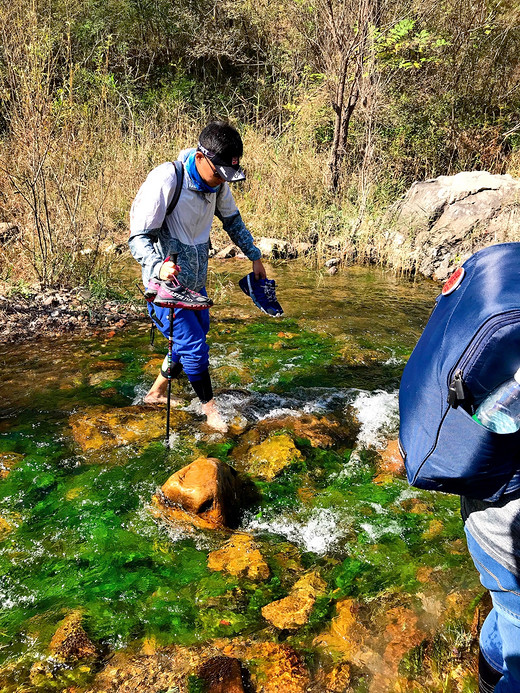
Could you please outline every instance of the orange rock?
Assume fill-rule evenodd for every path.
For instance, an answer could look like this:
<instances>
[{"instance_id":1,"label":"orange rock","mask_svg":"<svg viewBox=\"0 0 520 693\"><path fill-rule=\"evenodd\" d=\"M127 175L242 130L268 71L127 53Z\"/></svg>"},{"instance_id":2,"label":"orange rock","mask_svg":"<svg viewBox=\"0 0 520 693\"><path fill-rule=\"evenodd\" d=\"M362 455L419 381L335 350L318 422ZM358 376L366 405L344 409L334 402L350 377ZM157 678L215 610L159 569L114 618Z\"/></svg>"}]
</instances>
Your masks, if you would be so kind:
<instances>
[{"instance_id":1,"label":"orange rock","mask_svg":"<svg viewBox=\"0 0 520 693\"><path fill-rule=\"evenodd\" d=\"M444 528L444 524L440 520L436 519L432 519L429 524L427 529L422 536L427 539L432 539L441 534Z\"/></svg>"},{"instance_id":2,"label":"orange rock","mask_svg":"<svg viewBox=\"0 0 520 693\"><path fill-rule=\"evenodd\" d=\"M354 442L360 426L352 421L348 426L330 417L319 417L309 414L305 414L299 417L287 416L276 419L266 419L257 426L259 432L264 435L282 429L289 429L298 437L307 439L313 447L327 448L339 443Z\"/></svg>"},{"instance_id":3,"label":"orange rock","mask_svg":"<svg viewBox=\"0 0 520 693\"><path fill-rule=\"evenodd\" d=\"M238 577L246 577L252 580L260 579L264 580L268 578L270 573L268 566L250 535L241 533L236 533L231 538L221 549L211 552L208 558L208 566L210 570L219 571L224 571Z\"/></svg>"},{"instance_id":4,"label":"orange rock","mask_svg":"<svg viewBox=\"0 0 520 693\"><path fill-rule=\"evenodd\" d=\"M24 459L24 455L12 452L0 452L0 479L5 479L8 475L11 469L16 465Z\"/></svg>"},{"instance_id":5,"label":"orange rock","mask_svg":"<svg viewBox=\"0 0 520 693\"><path fill-rule=\"evenodd\" d=\"M291 646L265 642L250 644L238 641L234 641L226 646L223 651L230 656L235 656L250 663L250 671L255 690L259 693L306 693L310 682L310 675L300 655Z\"/></svg>"},{"instance_id":6,"label":"orange rock","mask_svg":"<svg viewBox=\"0 0 520 693\"><path fill-rule=\"evenodd\" d=\"M161 488L161 496L155 496L155 505L163 508L173 510L172 519L187 520L191 522L198 519L203 522L197 526L212 528L233 527L237 525L241 501L241 493L240 484L236 471L229 465L214 458L199 458L172 475Z\"/></svg>"},{"instance_id":7,"label":"orange rock","mask_svg":"<svg viewBox=\"0 0 520 693\"><path fill-rule=\"evenodd\" d=\"M348 663L344 662L341 662L334 666L332 670L327 672L320 672L318 679L323 685L323 690L329 693L344 693L349 690L351 678L351 669Z\"/></svg>"},{"instance_id":8,"label":"orange rock","mask_svg":"<svg viewBox=\"0 0 520 693\"><path fill-rule=\"evenodd\" d=\"M96 648L87 635L82 626L82 618L81 613L77 611L73 611L61 622L52 639L49 645L49 649L55 658L65 662L94 658L97 654Z\"/></svg>"},{"instance_id":9,"label":"orange rock","mask_svg":"<svg viewBox=\"0 0 520 693\"><path fill-rule=\"evenodd\" d=\"M244 693L244 689L242 677L242 667L239 659L223 656L216 656L206 661L200 668L197 675L205 682L207 693Z\"/></svg>"},{"instance_id":10,"label":"orange rock","mask_svg":"<svg viewBox=\"0 0 520 693\"><path fill-rule=\"evenodd\" d=\"M360 622L358 614L360 605L351 599L343 599L336 604L337 616L332 620L329 631L316 637L313 644L318 647L335 650L357 666L364 666L372 657L372 651L366 644L369 639L369 632Z\"/></svg>"},{"instance_id":11,"label":"orange rock","mask_svg":"<svg viewBox=\"0 0 520 693\"><path fill-rule=\"evenodd\" d=\"M382 474L378 474L373 480L373 483L377 485L383 486L394 482L394 475L387 473L380 473Z\"/></svg>"},{"instance_id":12,"label":"orange rock","mask_svg":"<svg viewBox=\"0 0 520 693\"><path fill-rule=\"evenodd\" d=\"M121 408L114 408L103 406L95 406L86 411L77 413L70 417L69 422L75 440L83 451L99 450L136 443L144 443L164 435L166 412L162 409L154 409L144 406L133 406ZM171 425L172 431L188 420L188 413L180 411L171 411Z\"/></svg>"},{"instance_id":13,"label":"orange rock","mask_svg":"<svg viewBox=\"0 0 520 693\"><path fill-rule=\"evenodd\" d=\"M148 638L144 638L143 643L141 648L141 652L143 655L150 656L154 655L158 650L157 639L153 636Z\"/></svg>"},{"instance_id":14,"label":"orange rock","mask_svg":"<svg viewBox=\"0 0 520 693\"><path fill-rule=\"evenodd\" d=\"M309 573L298 580L293 587L290 594L286 597L271 603L262 608L262 614L264 618L277 628L282 629L296 629L307 623L311 612L316 600L317 596L324 593L326 585L322 579L315 573Z\"/></svg>"},{"instance_id":15,"label":"orange rock","mask_svg":"<svg viewBox=\"0 0 520 693\"><path fill-rule=\"evenodd\" d=\"M393 674L397 675L398 665L404 654L414 647L420 644L425 638L427 634L418 627L418 617L412 610L405 607L396 607L389 610L386 615L385 639L388 643L385 649L383 657Z\"/></svg>"},{"instance_id":16,"label":"orange rock","mask_svg":"<svg viewBox=\"0 0 520 693\"><path fill-rule=\"evenodd\" d=\"M401 476L405 474L404 462L399 449L397 440L392 440L388 442L386 449L380 453L380 461L378 465L379 472L386 473L398 476Z\"/></svg>"},{"instance_id":17,"label":"orange rock","mask_svg":"<svg viewBox=\"0 0 520 693\"><path fill-rule=\"evenodd\" d=\"M426 566L421 566L417 571L417 580L422 583L427 583L431 581L431 577L433 573L433 568Z\"/></svg>"},{"instance_id":18,"label":"orange rock","mask_svg":"<svg viewBox=\"0 0 520 693\"><path fill-rule=\"evenodd\" d=\"M253 446L249 449L246 471L251 474L270 481L286 467L292 463L303 460L303 455L298 449L289 435L285 434L271 436L261 443Z\"/></svg>"},{"instance_id":19,"label":"orange rock","mask_svg":"<svg viewBox=\"0 0 520 693\"><path fill-rule=\"evenodd\" d=\"M13 525L4 518L0 516L0 541L4 539L14 528Z\"/></svg>"}]
</instances>

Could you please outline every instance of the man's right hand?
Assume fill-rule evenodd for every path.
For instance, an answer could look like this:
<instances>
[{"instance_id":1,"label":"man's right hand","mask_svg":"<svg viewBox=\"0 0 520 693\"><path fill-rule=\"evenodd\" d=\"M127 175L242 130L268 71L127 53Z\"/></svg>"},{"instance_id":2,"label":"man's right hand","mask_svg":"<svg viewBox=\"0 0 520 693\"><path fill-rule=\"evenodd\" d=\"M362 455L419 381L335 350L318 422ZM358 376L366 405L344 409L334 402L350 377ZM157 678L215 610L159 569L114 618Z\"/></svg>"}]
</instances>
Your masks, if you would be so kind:
<instances>
[{"instance_id":1,"label":"man's right hand","mask_svg":"<svg viewBox=\"0 0 520 693\"><path fill-rule=\"evenodd\" d=\"M180 267L171 261L167 260L161 266L159 273L159 278L162 280L167 280L171 279L177 275L180 271Z\"/></svg>"}]
</instances>

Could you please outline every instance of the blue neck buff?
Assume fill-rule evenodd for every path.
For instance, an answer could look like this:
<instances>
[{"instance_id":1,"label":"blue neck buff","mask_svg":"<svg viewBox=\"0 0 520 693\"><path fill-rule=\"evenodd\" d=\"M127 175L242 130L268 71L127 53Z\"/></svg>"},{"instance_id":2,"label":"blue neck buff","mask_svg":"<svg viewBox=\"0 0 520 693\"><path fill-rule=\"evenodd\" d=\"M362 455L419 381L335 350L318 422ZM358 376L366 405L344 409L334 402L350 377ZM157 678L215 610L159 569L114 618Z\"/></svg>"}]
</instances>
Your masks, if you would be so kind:
<instances>
[{"instance_id":1,"label":"blue neck buff","mask_svg":"<svg viewBox=\"0 0 520 693\"><path fill-rule=\"evenodd\" d=\"M217 193L220 187L221 186L211 187L204 182L201 177L196 167L195 158L196 152L192 152L188 157L186 161L186 167L189 175L193 183L196 187L198 191L206 193Z\"/></svg>"}]
</instances>

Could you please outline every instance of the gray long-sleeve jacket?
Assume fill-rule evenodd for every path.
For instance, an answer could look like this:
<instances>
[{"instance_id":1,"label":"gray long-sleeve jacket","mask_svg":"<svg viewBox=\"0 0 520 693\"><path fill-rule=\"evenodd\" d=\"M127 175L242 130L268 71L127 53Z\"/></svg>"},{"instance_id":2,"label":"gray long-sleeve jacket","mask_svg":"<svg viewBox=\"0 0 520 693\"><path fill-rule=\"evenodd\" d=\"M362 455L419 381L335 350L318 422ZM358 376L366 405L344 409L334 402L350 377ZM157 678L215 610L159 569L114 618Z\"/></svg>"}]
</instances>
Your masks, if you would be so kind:
<instances>
[{"instance_id":1,"label":"gray long-sleeve jacket","mask_svg":"<svg viewBox=\"0 0 520 693\"><path fill-rule=\"evenodd\" d=\"M161 265L171 253L178 253L177 262L181 269L178 279L185 286L198 292L205 285L207 276L210 228L215 215L222 221L223 227L233 241L250 260L260 259L262 253L254 244L251 234L246 227L236 206L229 185L224 182L217 193L203 193L197 190L185 167L182 191L175 209L165 218L166 211L175 191L176 173L173 163L167 162L152 170L139 190L131 208L129 245L133 256L141 265L143 281L146 286L152 276L157 276ZM183 164L194 149L180 152L179 159Z\"/></svg>"}]
</instances>

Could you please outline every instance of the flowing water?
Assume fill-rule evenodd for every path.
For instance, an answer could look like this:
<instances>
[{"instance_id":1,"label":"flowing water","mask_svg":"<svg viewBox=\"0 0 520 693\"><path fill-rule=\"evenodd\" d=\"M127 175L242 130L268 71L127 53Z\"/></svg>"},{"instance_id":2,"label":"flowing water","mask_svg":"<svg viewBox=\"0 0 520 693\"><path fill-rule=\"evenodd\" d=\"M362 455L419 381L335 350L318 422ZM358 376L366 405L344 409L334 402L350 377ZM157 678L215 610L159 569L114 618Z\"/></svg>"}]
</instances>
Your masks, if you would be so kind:
<instances>
[{"instance_id":1,"label":"flowing water","mask_svg":"<svg viewBox=\"0 0 520 693\"><path fill-rule=\"evenodd\" d=\"M250 429L285 416L329 416L346 423L357 420L355 445L314 448L303 435L293 436L302 456L271 482L254 479L262 499L244 515L241 528L254 535L270 567L270 578L256 582L207 569L208 553L223 545L222 534L181 530L156 521L148 509L152 495L168 476L201 454L235 463L242 438L208 434L185 379L175 390L186 399L189 425L173 434L170 451L160 438L84 453L72 437L71 415L138 405L154 378L166 347L160 335L153 350L148 345L148 325L144 322L119 332L39 341L0 348L0 463L5 469L0 482L0 647L0 690L64 690L67 685L88 686L93 668L65 668L43 683L30 674L32 664L48 656L48 646L57 625L71 609L80 609L88 636L107 654L151 639L159 645L194 645L216 637L279 638L304 653L312 670L328 652L341 652L354 665L353 690L377 690L377 676L422 680L427 674L430 687L409 690L471 690L472 677L455 688L443 688L469 647L471 614L481 590L465 550L457 498L412 490L403 478L379 473L378 452L398 429L397 389L402 368L427 320L438 287L429 281L413 282L373 269L351 268L333 278L298 268L294 263L271 268L286 314L278 320L260 314L235 286L245 266L235 261L212 266L211 287L219 303L212 313L211 364L219 407L229 419L239 417ZM326 584L305 626L282 634L267 630L261 607L288 594L297 577L315 569ZM345 634L340 644L331 623L346 600L355 600L362 639Z\"/></svg>"}]
</instances>

